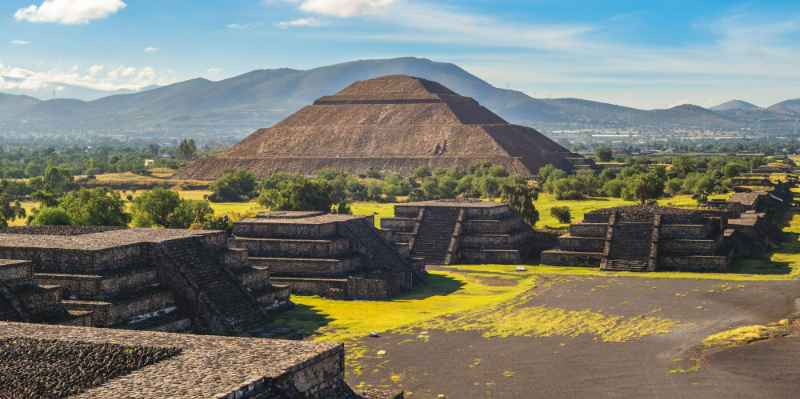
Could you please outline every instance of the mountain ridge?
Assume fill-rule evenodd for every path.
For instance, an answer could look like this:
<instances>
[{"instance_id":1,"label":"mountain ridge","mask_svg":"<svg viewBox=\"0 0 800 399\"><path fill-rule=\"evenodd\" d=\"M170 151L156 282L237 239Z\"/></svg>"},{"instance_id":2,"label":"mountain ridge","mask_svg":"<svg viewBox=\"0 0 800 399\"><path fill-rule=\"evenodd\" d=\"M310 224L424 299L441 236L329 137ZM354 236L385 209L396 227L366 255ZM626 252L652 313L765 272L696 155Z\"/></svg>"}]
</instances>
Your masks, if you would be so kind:
<instances>
[{"instance_id":1,"label":"mountain ridge","mask_svg":"<svg viewBox=\"0 0 800 399\"><path fill-rule=\"evenodd\" d=\"M765 109L752 110L739 108L715 110L689 105L657 110L645 110L578 98L534 98L520 91L498 88L454 64L437 62L422 58L405 57L391 59L359 60L304 70L285 68L255 70L218 81L198 78L128 94L117 94L89 101L57 99L32 101L32 97L16 97L0 96L0 123L13 127L17 125L55 131L91 129L129 132L133 134L145 131L158 135L189 134L240 138L258 128L268 127L318 98L335 93L354 82L386 75L410 75L437 82L464 96L472 97L502 117L515 123L544 128L579 127L607 128L640 127L673 128L734 129L763 125L765 120L778 129L800 115L800 100L788 100Z\"/></svg>"}]
</instances>

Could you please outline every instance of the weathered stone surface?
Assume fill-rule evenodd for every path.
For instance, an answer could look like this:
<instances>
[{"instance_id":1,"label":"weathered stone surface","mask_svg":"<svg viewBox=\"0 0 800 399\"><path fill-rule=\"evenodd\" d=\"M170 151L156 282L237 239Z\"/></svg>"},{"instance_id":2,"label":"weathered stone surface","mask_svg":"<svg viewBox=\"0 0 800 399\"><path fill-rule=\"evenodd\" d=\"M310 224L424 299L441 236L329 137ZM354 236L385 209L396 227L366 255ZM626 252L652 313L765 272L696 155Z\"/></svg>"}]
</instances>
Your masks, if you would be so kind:
<instances>
[{"instance_id":1,"label":"weathered stone surface","mask_svg":"<svg viewBox=\"0 0 800 399\"><path fill-rule=\"evenodd\" d=\"M344 351L342 345L293 341L189 335L0 322L0 397L28 398L63 397L59 392L70 392L74 398L108 399L171 398L178 399L280 397L307 399L342 399L355 397L343 381ZM25 384L26 380L37 384Z\"/></svg>"},{"instance_id":2,"label":"weathered stone surface","mask_svg":"<svg viewBox=\"0 0 800 399\"><path fill-rule=\"evenodd\" d=\"M262 176L278 171L308 174L323 168L329 168L360 174L372 169L409 174L418 166L466 168L478 163L491 162L523 175L534 175L544 164L552 164L564 170L573 170L573 158L581 159L534 129L508 123L470 98L463 97L437 83L408 76L387 76L380 78L357 82L333 96L322 98L270 128L258 130L222 155L194 162L177 174L183 178L214 180L225 170L246 169Z\"/></svg>"}]
</instances>

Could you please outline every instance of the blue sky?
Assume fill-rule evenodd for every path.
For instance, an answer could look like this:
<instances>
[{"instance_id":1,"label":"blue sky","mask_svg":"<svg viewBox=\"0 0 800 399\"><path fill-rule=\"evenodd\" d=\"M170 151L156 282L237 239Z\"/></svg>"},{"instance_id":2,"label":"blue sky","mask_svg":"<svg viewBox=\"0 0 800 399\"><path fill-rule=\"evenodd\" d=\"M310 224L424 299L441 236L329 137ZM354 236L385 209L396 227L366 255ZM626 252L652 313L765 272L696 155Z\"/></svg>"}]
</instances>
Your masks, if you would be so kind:
<instances>
[{"instance_id":1,"label":"blue sky","mask_svg":"<svg viewBox=\"0 0 800 399\"><path fill-rule=\"evenodd\" d=\"M290 67L303 69L356 59L415 56L456 63L494 85L522 90L536 97L578 97L644 108L661 108L686 103L710 106L736 97L764 106L800 95L800 1L714 1L438 0L5 0L0 3L0 91L36 93L68 84L100 90L132 89L202 76L214 80L262 68Z\"/></svg>"}]
</instances>

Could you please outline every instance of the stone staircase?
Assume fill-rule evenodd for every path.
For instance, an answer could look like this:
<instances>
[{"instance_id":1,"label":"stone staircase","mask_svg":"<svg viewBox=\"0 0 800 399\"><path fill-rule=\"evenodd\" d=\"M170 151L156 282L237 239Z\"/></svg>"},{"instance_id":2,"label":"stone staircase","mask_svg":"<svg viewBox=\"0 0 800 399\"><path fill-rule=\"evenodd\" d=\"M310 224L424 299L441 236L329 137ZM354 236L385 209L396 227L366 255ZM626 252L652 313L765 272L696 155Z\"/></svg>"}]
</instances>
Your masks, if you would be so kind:
<instances>
[{"instance_id":1,"label":"stone staircase","mask_svg":"<svg viewBox=\"0 0 800 399\"><path fill-rule=\"evenodd\" d=\"M422 259L425 264L442 264L445 262L458 218L459 213L457 209L444 207L428 207L426 209L411 251L411 257Z\"/></svg>"},{"instance_id":2,"label":"stone staircase","mask_svg":"<svg viewBox=\"0 0 800 399\"><path fill-rule=\"evenodd\" d=\"M601 263L601 269L608 271L630 271L643 272L651 269L651 257L653 253L653 242L654 222L623 222L617 223L617 215L612 215L609 225L609 232L606 238L606 248L604 252L604 258Z\"/></svg>"},{"instance_id":3,"label":"stone staircase","mask_svg":"<svg viewBox=\"0 0 800 399\"><path fill-rule=\"evenodd\" d=\"M394 245L385 239L380 234L367 219L362 219L339 224L340 234L350 240L356 251L367 257L368 263L386 270L409 270L411 266L408 261L402 257L396 249Z\"/></svg>"},{"instance_id":4,"label":"stone staircase","mask_svg":"<svg viewBox=\"0 0 800 399\"><path fill-rule=\"evenodd\" d=\"M261 306L224 267L220 255L197 240L166 241L163 245L163 254L171 262L177 265L184 275L207 299L212 310L217 313L216 317L221 321L231 330L237 332L251 332L266 324L265 314Z\"/></svg>"}]
</instances>

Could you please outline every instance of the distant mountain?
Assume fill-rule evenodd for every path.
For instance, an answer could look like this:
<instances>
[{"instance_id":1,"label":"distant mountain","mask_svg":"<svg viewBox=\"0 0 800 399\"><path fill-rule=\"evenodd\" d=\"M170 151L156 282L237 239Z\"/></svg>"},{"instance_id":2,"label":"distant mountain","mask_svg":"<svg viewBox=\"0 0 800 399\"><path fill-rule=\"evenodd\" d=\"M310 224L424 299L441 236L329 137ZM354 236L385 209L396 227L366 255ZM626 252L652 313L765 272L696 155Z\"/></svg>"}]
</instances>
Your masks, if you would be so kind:
<instances>
[{"instance_id":1,"label":"distant mountain","mask_svg":"<svg viewBox=\"0 0 800 399\"><path fill-rule=\"evenodd\" d=\"M92 130L111 134L146 134L159 137L240 138L258 128L270 126L321 96L336 93L354 81L395 74L411 75L439 82L460 94L474 98L509 121L550 130L561 128L599 128L610 127L734 129L755 126L781 126L791 119L788 113L800 109L797 103L785 102L779 109L740 111L744 106L738 103L721 110L688 105L662 110L643 110L581 99L536 99L518 91L497 88L455 65L416 58L398 58L394 59L355 61L307 70L281 69L258 70L220 81L196 79L128 94L113 95L90 101L70 100L55 100L39 101L29 97L0 97L0 123L7 126L56 132Z\"/></svg>"},{"instance_id":2,"label":"distant mountain","mask_svg":"<svg viewBox=\"0 0 800 399\"><path fill-rule=\"evenodd\" d=\"M710 108L710 110L721 112L728 111L751 111L762 110L762 108L748 102L740 100L732 100L716 106Z\"/></svg>"},{"instance_id":3,"label":"distant mountain","mask_svg":"<svg viewBox=\"0 0 800 399\"><path fill-rule=\"evenodd\" d=\"M768 108L769 110L777 113L786 114L796 115L800 116L800 99L794 99L781 102L772 106Z\"/></svg>"},{"instance_id":4,"label":"distant mountain","mask_svg":"<svg viewBox=\"0 0 800 399\"><path fill-rule=\"evenodd\" d=\"M38 99L29 96L6 94L0 93L0 119L12 118L26 111L26 110L40 102Z\"/></svg>"}]
</instances>

